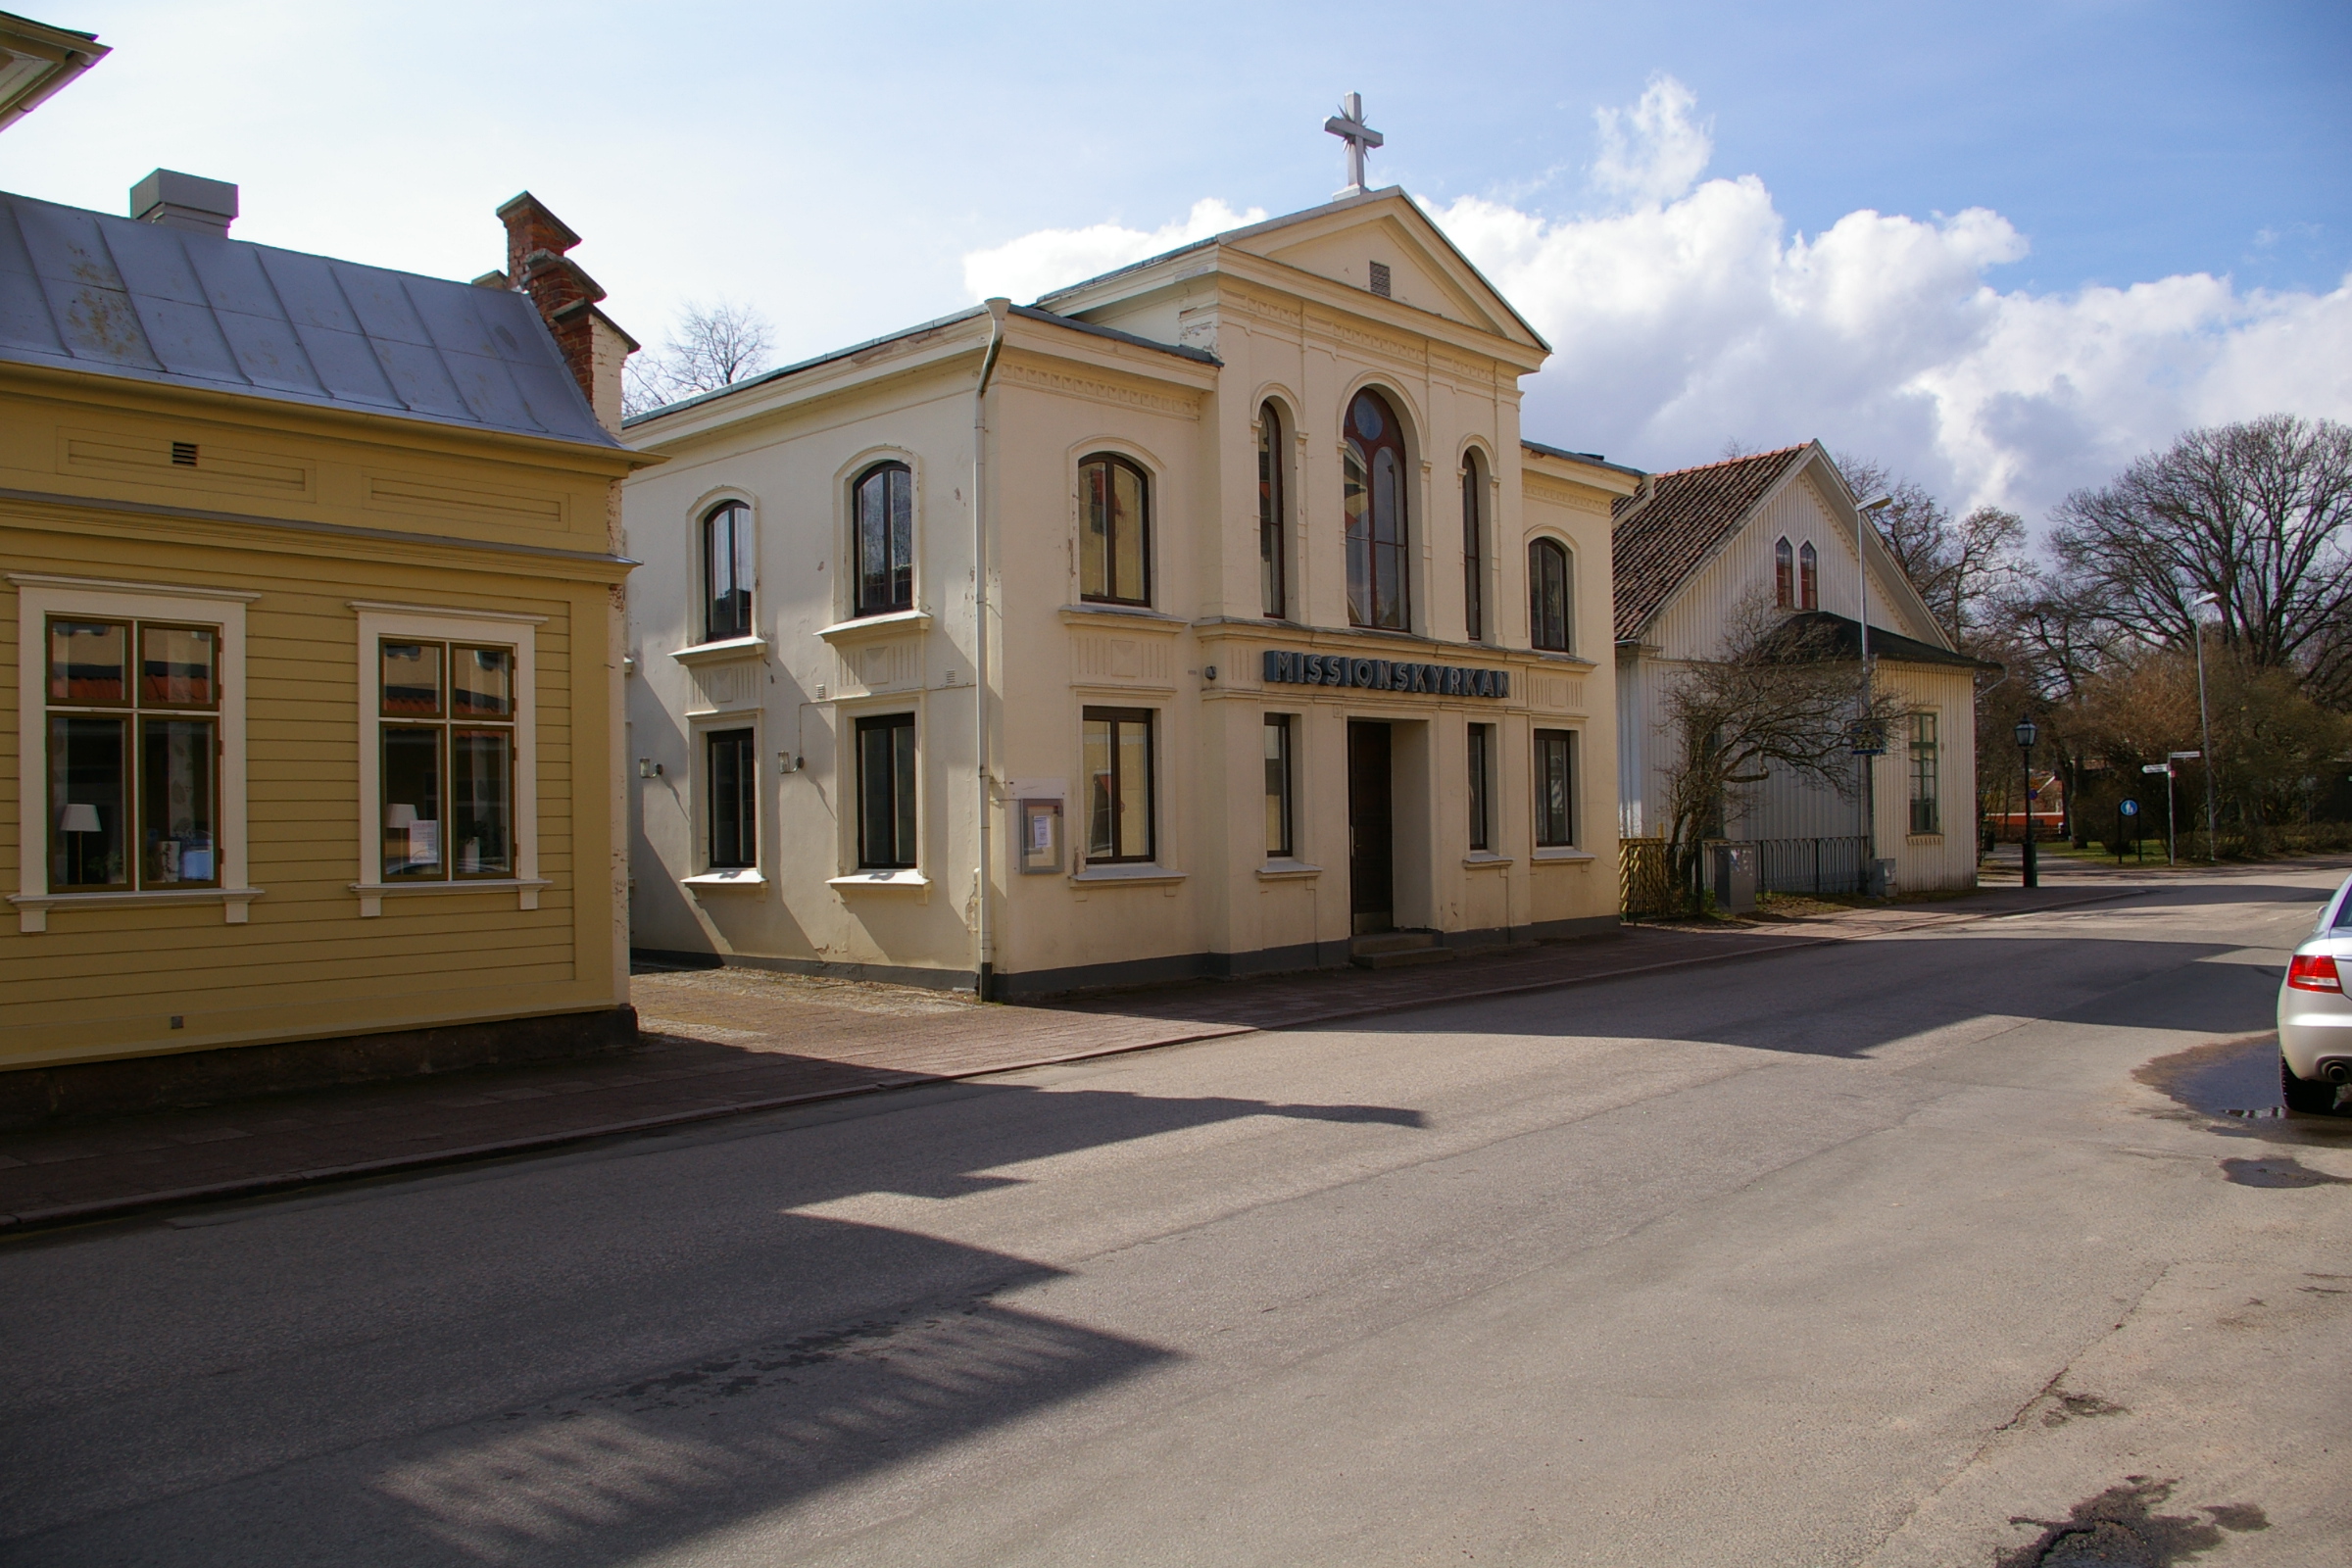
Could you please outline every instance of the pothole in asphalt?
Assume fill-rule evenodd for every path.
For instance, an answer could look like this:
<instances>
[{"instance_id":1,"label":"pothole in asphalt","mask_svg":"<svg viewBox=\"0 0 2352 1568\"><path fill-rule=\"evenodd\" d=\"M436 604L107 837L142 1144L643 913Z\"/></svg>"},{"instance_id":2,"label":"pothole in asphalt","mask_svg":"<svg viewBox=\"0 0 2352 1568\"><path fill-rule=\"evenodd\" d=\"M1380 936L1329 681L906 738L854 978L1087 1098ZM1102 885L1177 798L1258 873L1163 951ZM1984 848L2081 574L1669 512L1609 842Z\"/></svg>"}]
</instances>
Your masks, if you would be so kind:
<instances>
[{"instance_id":1,"label":"pothole in asphalt","mask_svg":"<svg viewBox=\"0 0 2352 1568\"><path fill-rule=\"evenodd\" d=\"M2352 1135L2352 1115L2290 1115L2280 1102L2278 1053L2275 1035L2267 1034L2208 1044L2152 1059L2134 1070L2132 1077L2183 1106L2227 1123L2252 1123L2245 1132L2230 1132L2226 1124L2214 1129L2233 1136L2294 1142L2335 1142L2333 1135Z\"/></svg>"},{"instance_id":2,"label":"pothole in asphalt","mask_svg":"<svg viewBox=\"0 0 2352 1568\"><path fill-rule=\"evenodd\" d=\"M2243 1503L2209 1506L2179 1514L2157 1513L2156 1507L2168 1501L2177 1483L2135 1476L2073 1506L2065 1520L2013 1517L2012 1525L2041 1527L2037 1540L1999 1556L1995 1568L2172 1568L2221 1545L2226 1532L2242 1533L2267 1529L2269 1522L2261 1506Z\"/></svg>"},{"instance_id":3,"label":"pothole in asphalt","mask_svg":"<svg viewBox=\"0 0 2352 1568\"><path fill-rule=\"evenodd\" d=\"M2352 1185L2352 1180L2305 1167L2294 1157L2269 1157L2260 1159L2227 1158L2221 1161L2225 1176L2231 1182L2247 1187L2278 1189L2306 1188L2329 1185Z\"/></svg>"}]
</instances>

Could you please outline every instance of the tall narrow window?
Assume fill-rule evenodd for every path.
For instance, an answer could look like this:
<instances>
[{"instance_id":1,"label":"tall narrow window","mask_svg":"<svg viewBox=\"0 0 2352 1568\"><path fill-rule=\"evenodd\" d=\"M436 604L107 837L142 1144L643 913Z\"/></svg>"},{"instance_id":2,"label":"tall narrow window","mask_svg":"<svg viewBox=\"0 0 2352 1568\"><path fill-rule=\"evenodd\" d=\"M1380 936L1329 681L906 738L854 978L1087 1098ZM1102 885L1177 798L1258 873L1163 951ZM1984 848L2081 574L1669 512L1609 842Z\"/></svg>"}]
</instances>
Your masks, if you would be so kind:
<instances>
[{"instance_id":1,"label":"tall narrow window","mask_svg":"<svg viewBox=\"0 0 2352 1568\"><path fill-rule=\"evenodd\" d=\"M705 640L717 641L753 635L752 600L755 570L750 508L730 501L707 513L703 524L704 577L706 589Z\"/></svg>"},{"instance_id":2,"label":"tall narrow window","mask_svg":"<svg viewBox=\"0 0 2352 1568\"><path fill-rule=\"evenodd\" d=\"M1287 612L1286 538L1288 523L1284 471L1287 463L1278 407L1269 402L1261 406L1257 443L1258 482L1258 519L1262 614L1281 619Z\"/></svg>"},{"instance_id":3,"label":"tall narrow window","mask_svg":"<svg viewBox=\"0 0 2352 1568\"><path fill-rule=\"evenodd\" d=\"M1777 541L1774 547L1775 594L1776 607L1783 610L1796 609L1794 559L1790 541L1785 536Z\"/></svg>"},{"instance_id":4,"label":"tall narrow window","mask_svg":"<svg viewBox=\"0 0 2352 1568\"><path fill-rule=\"evenodd\" d=\"M916 864L915 721L912 712L858 719L858 856L860 868L913 868Z\"/></svg>"},{"instance_id":5,"label":"tall narrow window","mask_svg":"<svg viewBox=\"0 0 2352 1568\"><path fill-rule=\"evenodd\" d=\"M1493 847L1492 788L1494 745L1494 725L1474 723L1468 726L1468 779L1469 848L1474 852L1490 852Z\"/></svg>"},{"instance_id":6,"label":"tall narrow window","mask_svg":"<svg viewBox=\"0 0 2352 1568\"><path fill-rule=\"evenodd\" d=\"M1802 548L1799 555L1800 570L1799 577L1800 605L1803 610L1814 611L1819 609L1819 580L1818 556L1814 545L1808 541Z\"/></svg>"},{"instance_id":7,"label":"tall narrow window","mask_svg":"<svg viewBox=\"0 0 2352 1568\"><path fill-rule=\"evenodd\" d=\"M1936 713L1931 710L1913 713L1909 750L1910 795L1910 833L1922 835L1940 833L1938 806L1939 748Z\"/></svg>"},{"instance_id":8,"label":"tall narrow window","mask_svg":"<svg viewBox=\"0 0 2352 1568\"><path fill-rule=\"evenodd\" d=\"M875 466L860 475L852 489L856 537L856 614L861 616L913 609L913 530L910 471L905 464L891 462Z\"/></svg>"},{"instance_id":9,"label":"tall narrow window","mask_svg":"<svg viewBox=\"0 0 2352 1568\"><path fill-rule=\"evenodd\" d=\"M1149 861L1154 857L1153 765L1153 719L1150 710L1091 709L1083 710L1083 765L1087 795L1089 860L1099 862Z\"/></svg>"},{"instance_id":10,"label":"tall narrow window","mask_svg":"<svg viewBox=\"0 0 2352 1568\"><path fill-rule=\"evenodd\" d=\"M1291 715L1265 714L1263 726L1266 855L1269 859L1294 858L1295 852L1293 821L1292 724Z\"/></svg>"},{"instance_id":11,"label":"tall narrow window","mask_svg":"<svg viewBox=\"0 0 2352 1568\"><path fill-rule=\"evenodd\" d=\"M757 759L755 731L747 728L710 733L706 741L709 801L709 866L712 869L743 869L757 865Z\"/></svg>"},{"instance_id":12,"label":"tall narrow window","mask_svg":"<svg viewBox=\"0 0 2352 1568\"><path fill-rule=\"evenodd\" d=\"M513 801L515 707L515 655L512 648L389 638L378 640L378 784L382 813L381 873L384 882L514 877L515 873Z\"/></svg>"},{"instance_id":13,"label":"tall narrow window","mask_svg":"<svg viewBox=\"0 0 2352 1568\"><path fill-rule=\"evenodd\" d=\"M1567 551L1557 540L1538 539L1529 546L1530 642L1535 649L1569 653L1573 633L1570 561Z\"/></svg>"},{"instance_id":14,"label":"tall narrow window","mask_svg":"<svg viewBox=\"0 0 2352 1568\"><path fill-rule=\"evenodd\" d=\"M1575 844L1574 813L1574 735L1569 731L1537 729L1534 734L1537 844L1541 847L1569 847Z\"/></svg>"},{"instance_id":15,"label":"tall narrow window","mask_svg":"<svg viewBox=\"0 0 2352 1568\"><path fill-rule=\"evenodd\" d=\"M1345 452L1344 500L1348 548L1348 590L1350 624L1408 631L1406 457L1400 426L1390 405L1374 391L1358 392L1348 408Z\"/></svg>"},{"instance_id":16,"label":"tall narrow window","mask_svg":"<svg viewBox=\"0 0 2352 1568\"><path fill-rule=\"evenodd\" d=\"M54 892L219 886L220 627L138 621L52 617L46 622L48 647L49 888Z\"/></svg>"},{"instance_id":17,"label":"tall narrow window","mask_svg":"<svg viewBox=\"0 0 2352 1568\"><path fill-rule=\"evenodd\" d=\"M1466 455L1461 476L1466 637L1473 642L1483 640L1485 568L1483 505L1487 488L1476 452Z\"/></svg>"},{"instance_id":18,"label":"tall narrow window","mask_svg":"<svg viewBox=\"0 0 2352 1568\"><path fill-rule=\"evenodd\" d=\"M1081 502L1080 579L1083 600L1142 606L1149 604L1149 487L1144 471L1125 459L1101 454L1086 460L1080 469Z\"/></svg>"}]
</instances>

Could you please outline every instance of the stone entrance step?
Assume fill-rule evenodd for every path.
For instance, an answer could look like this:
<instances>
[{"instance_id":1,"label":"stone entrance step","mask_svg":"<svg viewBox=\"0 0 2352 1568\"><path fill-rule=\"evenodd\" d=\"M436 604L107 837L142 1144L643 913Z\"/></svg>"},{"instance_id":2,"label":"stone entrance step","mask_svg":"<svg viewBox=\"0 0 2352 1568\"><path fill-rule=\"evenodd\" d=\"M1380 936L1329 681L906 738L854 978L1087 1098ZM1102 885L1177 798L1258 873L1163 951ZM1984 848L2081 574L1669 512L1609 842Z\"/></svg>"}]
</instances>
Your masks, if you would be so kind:
<instances>
[{"instance_id":1,"label":"stone entrance step","mask_svg":"<svg viewBox=\"0 0 2352 1568\"><path fill-rule=\"evenodd\" d=\"M1382 969L1411 964L1452 960L1455 952L1441 945L1438 933L1431 931L1396 931L1357 937L1351 943L1351 962L1358 967Z\"/></svg>"}]
</instances>

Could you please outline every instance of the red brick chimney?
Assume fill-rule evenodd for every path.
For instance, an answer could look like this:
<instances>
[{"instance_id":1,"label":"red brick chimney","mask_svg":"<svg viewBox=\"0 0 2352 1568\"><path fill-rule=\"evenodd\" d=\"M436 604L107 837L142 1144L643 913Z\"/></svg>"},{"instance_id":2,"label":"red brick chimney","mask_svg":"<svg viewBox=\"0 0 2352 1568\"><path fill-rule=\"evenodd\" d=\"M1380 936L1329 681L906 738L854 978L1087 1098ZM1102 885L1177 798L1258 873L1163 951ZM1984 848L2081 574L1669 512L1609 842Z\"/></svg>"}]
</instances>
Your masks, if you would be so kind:
<instances>
[{"instance_id":1,"label":"red brick chimney","mask_svg":"<svg viewBox=\"0 0 2352 1568\"><path fill-rule=\"evenodd\" d=\"M581 238L526 190L496 210L508 232L508 264L506 272L486 274L478 283L517 288L531 297L601 423L617 437L621 416L621 368L627 355L640 346L597 308L607 292L565 254Z\"/></svg>"}]
</instances>

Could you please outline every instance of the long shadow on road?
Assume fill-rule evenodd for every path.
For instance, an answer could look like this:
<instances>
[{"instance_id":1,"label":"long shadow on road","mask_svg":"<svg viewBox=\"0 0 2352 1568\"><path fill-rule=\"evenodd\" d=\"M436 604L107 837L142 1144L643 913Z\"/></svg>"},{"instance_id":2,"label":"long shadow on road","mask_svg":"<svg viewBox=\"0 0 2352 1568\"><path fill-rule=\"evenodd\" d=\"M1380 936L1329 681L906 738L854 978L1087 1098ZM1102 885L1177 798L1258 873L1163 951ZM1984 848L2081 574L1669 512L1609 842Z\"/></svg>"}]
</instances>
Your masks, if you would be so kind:
<instances>
[{"instance_id":1,"label":"long shadow on road","mask_svg":"<svg viewBox=\"0 0 2352 1568\"><path fill-rule=\"evenodd\" d=\"M1170 1362L1174 1351L992 1299L1061 1272L1034 1260L809 1209L876 1195L946 1199L1017 1181L991 1171L1056 1154L1257 1116L1419 1128L1420 1112L1383 1105L1283 1103L970 1084L890 1102L887 1135L858 1111L704 1141L645 1145L663 1158L597 1157L539 1163L210 1217L217 1222L96 1233L0 1252L0 1310L19 1376L0 1407L0 1534L10 1563L618 1563L727 1527Z\"/></svg>"}]
</instances>

